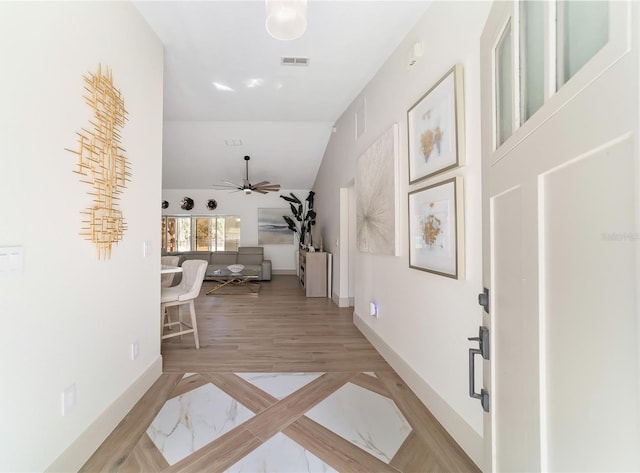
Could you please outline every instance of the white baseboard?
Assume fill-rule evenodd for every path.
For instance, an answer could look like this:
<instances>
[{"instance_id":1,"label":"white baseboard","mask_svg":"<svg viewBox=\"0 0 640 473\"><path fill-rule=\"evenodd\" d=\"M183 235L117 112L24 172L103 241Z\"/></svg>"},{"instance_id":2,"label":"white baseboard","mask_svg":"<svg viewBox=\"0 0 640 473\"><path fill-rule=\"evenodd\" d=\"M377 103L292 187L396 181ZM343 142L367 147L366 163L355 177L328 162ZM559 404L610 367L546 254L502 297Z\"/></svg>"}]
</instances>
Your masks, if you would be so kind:
<instances>
[{"instance_id":1,"label":"white baseboard","mask_svg":"<svg viewBox=\"0 0 640 473\"><path fill-rule=\"evenodd\" d=\"M484 446L482 437L441 397L424 381L406 361L402 358L354 311L353 320L356 326L423 403L478 467L482 469L484 461Z\"/></svg>"},{"instance_id":2,"label":"white baseboard","mask_svg":"<svg viewBox=\"0 0 640 473\"><path fill-rule=\"evenodd\" d=\"M126 415L162 374L162 358L160 355L145 372L119 397L67 448L46 470L46 472L63 472L78 471Z\"/></svg>"},{"instance_id":3,"label":"white baseboard","mask_svg":"<svg viewBox=\"0 0 640 473\"><path fill-rule=\"evenodd\" d=\"M339 307L348 307L352 305L349 298L344 298L340 297L338 293L334 291L333 292L331 297L334 303Z\"/></svg>"},{"instance_id":4,"label":"white baseboard","mask_svg":"<svg viewBox=\"0 0 640 473\"><path fill-rule=\"evenodd\" d=\"M272 270L272 275L295 275L297 274L295 269L289 269L291 270L284 269L280 269L278 270Z\"/></svg>"}]
</instances>

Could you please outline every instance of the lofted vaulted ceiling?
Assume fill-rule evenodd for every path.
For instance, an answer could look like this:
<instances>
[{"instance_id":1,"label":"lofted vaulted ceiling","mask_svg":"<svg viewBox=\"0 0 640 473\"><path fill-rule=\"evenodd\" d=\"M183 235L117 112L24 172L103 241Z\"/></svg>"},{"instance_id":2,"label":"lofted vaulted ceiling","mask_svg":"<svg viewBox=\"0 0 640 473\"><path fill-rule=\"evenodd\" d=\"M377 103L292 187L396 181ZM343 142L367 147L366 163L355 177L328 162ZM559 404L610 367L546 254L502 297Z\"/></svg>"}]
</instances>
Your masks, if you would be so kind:
<instances>
[{"instance_id":1,"label":"lofted vaulted ceiling","mask_svg":"<svg viewBox=\"0 0 640 473\"><path fill-rule=\"evenodd\" d=\"M265 30L265 1L228 0L224 1L142 1L134 3L164 45L164 110L163 189L209 189L223 180L242 181L245 170L243 156L251 155L249 172L252 180L269 180L290 189L311 188L335 122L424 13L429 4L427 0L406 1L394 0L382 1L308 0L308 28L299 39L288 41L274 40ZM308 65L281 65L285 58L308 58Z\"/></svg>"}]
</instances>

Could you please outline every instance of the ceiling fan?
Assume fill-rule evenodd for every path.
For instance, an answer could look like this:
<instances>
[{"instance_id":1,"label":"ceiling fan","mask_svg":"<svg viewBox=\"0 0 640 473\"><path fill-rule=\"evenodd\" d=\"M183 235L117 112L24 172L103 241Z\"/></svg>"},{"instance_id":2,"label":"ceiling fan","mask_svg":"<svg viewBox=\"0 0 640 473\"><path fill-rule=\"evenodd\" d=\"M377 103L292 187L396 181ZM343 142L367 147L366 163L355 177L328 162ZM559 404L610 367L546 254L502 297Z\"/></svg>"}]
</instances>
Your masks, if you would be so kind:
<instances>
[{"instance_id":1,"label":"ceiling fan","mask_svg":"<svg viewBox=\"0 0 640 473\"><path fill-rule=\"evenodd\" d=\"M249 175L248 168L250 156L244 156L246 168L246 176L241 185L228 181L224 180L225 185L215 185L216 187L220 187L234 189L234 191L242 191L246 194L250 194L254 191L262 194L266 194L269 192L276 191L276 192L280 190L280 184L272 184L268 181L262 181L252 185L249 180Z\"/></svg>"}]
</instances>

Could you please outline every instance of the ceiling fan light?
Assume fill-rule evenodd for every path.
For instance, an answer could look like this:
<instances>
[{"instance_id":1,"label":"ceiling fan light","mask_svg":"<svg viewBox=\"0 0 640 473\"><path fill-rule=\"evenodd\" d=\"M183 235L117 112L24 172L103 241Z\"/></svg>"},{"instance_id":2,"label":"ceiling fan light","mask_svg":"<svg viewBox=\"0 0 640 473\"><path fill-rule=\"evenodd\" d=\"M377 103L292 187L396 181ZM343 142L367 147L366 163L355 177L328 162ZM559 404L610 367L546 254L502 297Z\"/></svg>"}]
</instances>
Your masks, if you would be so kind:
<instances>
[{"instance_id":1,"label":"ceiling fan light","mask_svg":"<svg viewBox=\"0 0 640 473\"><path fill-rule=\"evenodd\" d=\"M266 10L266 31L273 37L280 40L292 40L298 38L305 32L307 25L307 0L265 0Z\"/></svg>"},{"instance_id":2,"label":"ceiling fan light","mask_svg":"<svg viewBox=\"0 0 640 473\"><path fill-rule=\"evenodd\" d=\"M249 171L248 167L250 159L250 156L244 156L245 166L245 179L243 179L241 186L230 181L223 181L226 185L222 187L230 187L235 190L232 192L242 191L245 195L249 195L255 192L262 194L266 194L269 192L280 191L280 184L272 184L268 181L264 180L257 183L252 184L249 178Z\"/></svg>"}]
</instances>

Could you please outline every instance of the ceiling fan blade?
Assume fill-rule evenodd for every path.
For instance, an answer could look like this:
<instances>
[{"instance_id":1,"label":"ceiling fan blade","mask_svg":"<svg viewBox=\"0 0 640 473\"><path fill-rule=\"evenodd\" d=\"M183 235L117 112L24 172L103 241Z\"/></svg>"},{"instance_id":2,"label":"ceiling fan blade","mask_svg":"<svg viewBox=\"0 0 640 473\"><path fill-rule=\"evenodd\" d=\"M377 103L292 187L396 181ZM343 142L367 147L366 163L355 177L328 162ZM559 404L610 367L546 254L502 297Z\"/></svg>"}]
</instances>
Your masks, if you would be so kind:
<instances>
[{"instance_id":1,"label":"ceiling fan blade","mask_svg":"<svg viewBox=\"0 0 640 473\"><path fill-rule=\"evenodd\" d=\"M280 189L280 185L265 185L263 186L255 187L256 189L260 188L259 189L271 191L279 191Z\"/></svg>"},{"instance_id":2,"label":"ceiling fan blade","mask_svg":"<svg viewBox=\"0 0 640 473\"><path fill-rule=\"evenodd\" d=\"M270 182L268 181L262 181L260 182L255 184L251 187L261 187L265 185L270 184Z\"/></svg>"},{"instance_id":3,"label":"ceiling fan blade","mask_svg":"<svg viewBox=\"0 0 640 473\"><path fill-rule=\"evenodd\" d=\"M234 185L218 184L214 184L211 186L219 188L227 188L238 189L238 186Z\"/></svg>"},{"instance_id":4,"label":"ceiling fan blade","mask_svg":"<svg viewBox=\"0 0 640 473\"><path fill-rule=\"evenodd\" d=\"M261 189L253 189L253 191L259 193L263 194L267 194L269 192Z\"/></svg>"},{"instance_id":5,"label":"ceiling fan blade","mask_svg":"<svg viewBox=\"0 0 640 473\"><path fill-rule=\"evenodd\" d=\"M225 180L221 181L236 188L241 189L242 189L242 187L241 185L228 181Z\"/></svg>"}]
</instances>

